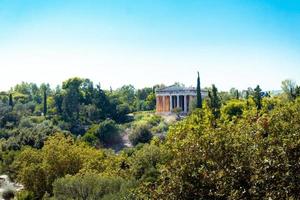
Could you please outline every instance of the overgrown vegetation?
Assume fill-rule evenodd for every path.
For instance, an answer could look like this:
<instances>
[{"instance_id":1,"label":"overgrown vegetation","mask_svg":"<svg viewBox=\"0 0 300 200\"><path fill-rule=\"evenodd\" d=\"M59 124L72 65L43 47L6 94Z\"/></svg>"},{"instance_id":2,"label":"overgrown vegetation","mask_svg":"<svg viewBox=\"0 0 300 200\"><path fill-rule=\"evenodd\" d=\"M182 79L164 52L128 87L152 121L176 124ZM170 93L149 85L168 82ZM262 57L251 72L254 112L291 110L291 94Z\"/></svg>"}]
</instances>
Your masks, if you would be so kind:
<instances>
[{"instance_id":1,"label":"overgrown vegetation","mask_svg":"<svg viewBox=\"0 0 300 200\"><path fill-rule=\"evenodd\" d=\"M0 109L1 132L1 171L8 174L14 179L24 185L25 190L15 195L21 199L152 199L298 199L300 188L300 99L297 94L295 85L279 96L272 96L266 92L262 92L258 85L254 90L249 89L241 92L234 90L227 93L219 93L215 85L210 90L210 95L203 99L202 108L197 109L184 119L169 127L162 118L151 113L135 113L133 121L129 123L119 119L128 117L125 113L116 115L110 110L106 112L98 106L105 102L116 108L128 104L130 112L134 110L132 106L132 95L115 97L115 91L103 91L107 100L99 100L84 89L78 93L78 102L74 101L76 91L69 81L57 95L48 93L48 108L46 117L39 114L44 108L42 98L29 96L23 90L19 90L19 99L10 103L9 96L3 97ZM107 144L116 141L123 129L129 129L131 139L136 146L124 149L117 153L105 148ZM55 105L54 98L61 98L61 113ZM67 106L66 101L72 101L78 108ZM158 137L161 132L169 131L165 137ZM92 115L87 114L89 109L98 111ZM35 102L33 106L28 103L27 98ZM64 99L69 91L71 96L68 100ZM112 103L117 99L123 103ZM79 137L81 128L84 133ZM80 81L74 80L78 86ZM95 91L100 92L99 87ZM80 125L71 124L76 122Z\"/></svg>"}]
</instances>

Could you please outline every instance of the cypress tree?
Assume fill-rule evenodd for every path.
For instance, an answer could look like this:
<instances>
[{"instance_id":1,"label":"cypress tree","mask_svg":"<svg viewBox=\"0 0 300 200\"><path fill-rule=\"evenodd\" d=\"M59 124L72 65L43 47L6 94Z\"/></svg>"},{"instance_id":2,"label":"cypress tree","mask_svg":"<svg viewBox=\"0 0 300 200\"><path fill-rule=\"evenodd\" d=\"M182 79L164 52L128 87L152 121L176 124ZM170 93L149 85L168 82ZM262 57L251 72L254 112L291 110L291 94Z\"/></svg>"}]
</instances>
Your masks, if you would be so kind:
<instances>
[{"instance_id":1,"label":"cypress tree","mask_svg":"<svg viewBox=\"0 0 300 200\"><path fill-rule=\"evenodd\" d=\"M249 91L247 90L245 95L245 99L248 100L250 95Z\"/></svg>"},{"instance_id":2,"label":"cypress tree","mask_svg":"<svg viewBox=\"0 0 300 200\"><path fill-rule=\"evenodd\" d=\"M201 94L200 79L199 73L198 71L197 86L197 108L202 108L202 98Z\"/></svg>"},{"instance_id":3,"label":"cypress tree","mask_svg":"<svg viewBox=\"0 0 300 200\"><path fill-rule=\"evenodd\" d=\"M257 85L257 86L254 90L254 96L253 94L254 100L258 110L260 110L262 107L262 98L261 91L262 91L259 85Z\"/></svg>"},{"instance_id":4,"label":"cypress tree","mask_svg":"<svg viewBox=\"0 0 300 200\"><path fill-rule=\"evenodd\" d=\"M239 99L239 92L240 91L236 90L236 99Z\"/></svg>"},{"instance_id":5,"label":"cypress tree","mask_svg":"<svg viewBox=\"0 0 300 200\"><path fill-rule=\"evenodd\" d=\"M295 90L295 94L296 98L300 96L300 86L296 86Z\"/></svg>"},{"instance_id":6,"label":"cypress tree","mask_svg":"<svg viewBox=\"0 0 300 200\"><path fill-rule=\"evenodd\" d=\"M44 91L44 100L43 98L44 102L43 100L44 106L43 104L44 107L43 108L44 116L46 116L47 112L47 97L46 88Z\"/></svg>"},{"instance_id":7,"label":"cypress tree","mask_svg":"<svg viewBox=\"0 0 300 200\"><path fill-rule=\"evenodd\" d=\"M213 83L212 88L212 93L210 99L211 97L211 106L213 114L216 117L214 118L219 118L220 115L221 101L218 94L218 91L215 85Z\"/></svg>"},{"instance_id":8,"label":"cypress tree","mask_svg":"<svg viewBox=\"0 0 300 200\"><path fill-rule=\"evenodd\" d=\"M9 106L13 107L13 97L11 93L9 95Z\"/></svg>"},{"instance_id":9,"label":"cypress tree","mask_svg":"<svg viewBox=\"0 0 300 200\"><path fill-rule=\"evenodd\" d=\"M292 88L290 88L290 95L289 95L293 101L295 99L296 97L296 96L294 92L294 89Z\"/></svg>"}]
</instances>

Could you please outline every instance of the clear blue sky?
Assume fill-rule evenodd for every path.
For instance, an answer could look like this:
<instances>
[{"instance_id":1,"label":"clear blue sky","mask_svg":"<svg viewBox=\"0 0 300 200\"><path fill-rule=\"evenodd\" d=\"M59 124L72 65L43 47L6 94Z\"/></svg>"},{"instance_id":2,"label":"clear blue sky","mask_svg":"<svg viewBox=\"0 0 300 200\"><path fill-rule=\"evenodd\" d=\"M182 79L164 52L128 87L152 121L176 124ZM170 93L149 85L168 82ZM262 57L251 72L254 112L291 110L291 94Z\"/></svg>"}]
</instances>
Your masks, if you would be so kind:
<instances>
[{"instance_id":1,"label":"clear blue sky","mask_svg":"<svg viewBox=\"0 0 300 200\"><path fill-rule=\"evenodd\" d=\"M5 90L17 83L23 81L40 83L48 82L54 86L67 78L75 76L90 78L96 83L100 82L104 88L117 88L124 84L132 84L137 88L154 85L158 83L171 84L175 82L181 82L189 86L195 84L196 72L200 72L203 86L208 86L213 83L223 91L234 87L242 89L260 84L263 89L278 89L282 80L290 78L300 83L300 0L282 0L146 0L22 0L0 0L0 90Z\"/></svg>"}]
</instances>

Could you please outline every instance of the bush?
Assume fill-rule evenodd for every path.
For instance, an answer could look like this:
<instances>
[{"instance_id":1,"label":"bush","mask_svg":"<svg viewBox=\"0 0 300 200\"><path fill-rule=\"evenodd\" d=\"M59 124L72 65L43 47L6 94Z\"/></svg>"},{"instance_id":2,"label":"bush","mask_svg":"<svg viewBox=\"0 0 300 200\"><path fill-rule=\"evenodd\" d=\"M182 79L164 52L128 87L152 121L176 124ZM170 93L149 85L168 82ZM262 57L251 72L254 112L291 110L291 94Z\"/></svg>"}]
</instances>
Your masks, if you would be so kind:
<instances>
[{"instance_id":1,"label":"bush","mask_svg":"<svg viewBox=\"0 0 300 200\"><path fill-rule=\"evenodd\" d=\"M121 191L122 187L126 182L123 178L115 178L103 177L99 175L93 174L87 174L82 176L78 175L74 176L68 176L56 180L53 185L53 191L55 199L61 200L66 199L71 199L86 200L84 199L95 200L101 199L107 195L114 194Z\"/></svg>"},{"instance_id":2,"label":"bush","mask_svg":"<svg viewBox=\"0 0 300 200\"><path fill-rule=\"evenodd\" d=\"M31 123L28 119L24 119L22 123L20 128L14 130L13 135L13 137L8 138L4 146L8 149L20 150L22 146L28 146L26 145L36 148L40 149L44 145L44 141L50 136L59 131L60 131L60 129L52 124L52 122L48 120L43 121L42 123L38 124Z\"/></svg>"},{"instance_id":3,"label":"bush","mask_svg":"<svg viewBox=\"0 0 300 200\"><path fill-rule=\"evenodd\" d=\"M97 146L99 144L99 140L98 139L93 133L87 132L87 134L86 132L82 138L82 140L92 146Z\"/></svg>"},{"instance_id":4,"label":"bush","mask_svg":"<svg viewBox=\"0 0 300 200\"><path fill-rule=\"evenodd\" d=\"M242 116L243 112L243 111L245 108L246 107L245 102L237 100L232 100L228 102L227 103L227 104L222 107L221 110L221 115L223 120L227 120L231 121L234 117L238 117Z\"/></svg>"},{"instance_id":5,"label":"bush","mask_svg":"<svg viewBox=\"0 0 300 200\"><path fill-rule=\"evenodd\" d=\"M145 144L142 148L134 152L130 159L131 167L131 171L134 178L138 180L140 179L144 181L150 182L154 182L158 176L159 175L158 166L164 159L163 158L164 156L161 150L158 146L153 145Z\"/></svg>"},{"instance_id":6,"label":"bush","mask_svg":"<svg viewBox=\"0 0 300 200\"><path fill-rule=\"evenodd\" d=\"M134 145L137 145L139 143L147 143L151 141L153 135L152 134L148 126L143 124L140 125L135 127L133 131L129 136L129 138L130 142Z\"/></svg>"},{"instance_id":7,"label":"bush","mask_svg":"<svg viewBox=\"0 0 300 200\"><path fill-rule=\"evenodd\" d=\"M117 125L114 121L110 119L106 119L106 120L100 123L98 128L96 132L96 135L99 139L101 143L106 144L112 144L116 143L120 141L120 137L119 132Z\"/></svg>"},{"instance_id":8,"label":"bush","mask_svg":"<svg viewBox=\"0 0 300 200\"><path fill-rule=\"evenodd\" d=\"M151 129L153 133L166 133L168 129L168 125L164 122L163 121L161 122L156 126L152 127L152 129Z\"/></svg>"},{"instance_id":9,"label":"bush","mask_svg":"<svg viewBox=\"0 0 300 200\"><path fill-rule=\"evenodd\" d=\"M17 200L30 200L34 199L34 197L32 193L28 191L24 190L23 190L19 192L18 192L16 196L17 198Z\"/></svg>"},{"instance_id":10,"label":"bush","mask_svg":"<svg viewBox=\"0 0 300 200\"><path fill-rule=\"evenodd\" d=\"M99 142L104 145L109 145L114 144L120 142L121 138L119 133L119 129L117 124L113 120L109 119L106 119L106 120L98 124L93 124L89 129L84 135L82 138L83 140L93 146L97 146L99 143Z\"/></svg>"},{"instance_id":11,"label":"bush","mask_svg":"<svg viewBox=\"0 0 300 200\"><path fill-rule=\"evenodd\" d=\"M26 117L22 117L19 123L19 128L32 128L34 125L30 118Z\"/></svg>"}]
</instances>

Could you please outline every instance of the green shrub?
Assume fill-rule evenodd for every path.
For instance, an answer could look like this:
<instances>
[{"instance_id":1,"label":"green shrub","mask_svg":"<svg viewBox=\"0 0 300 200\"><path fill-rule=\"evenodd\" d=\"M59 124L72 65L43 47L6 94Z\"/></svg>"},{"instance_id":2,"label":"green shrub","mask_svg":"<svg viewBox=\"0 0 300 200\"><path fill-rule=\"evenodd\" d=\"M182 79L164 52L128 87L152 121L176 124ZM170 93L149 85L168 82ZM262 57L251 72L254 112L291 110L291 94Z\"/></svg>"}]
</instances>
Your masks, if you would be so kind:
<instances>
[{"instance_id":1,"label":"green shrub","mask_svg":"<svg viewBox=\"0 0 300 200\"><path fill-rule=\"evenodd\" d=\"M136 126L133 131L129 136L129 138L130 142L134 145L137 145L139 143L147 143L151 141L153 135L152 134L148 126L146 125L138 125L140 126Z\"/></svg>"},{"instance_id":2,"label":"green shrub","mask_svg":"<svg viewBox=\"0 0 300 200\"><path fill-rule=\"evenodd\" d=\"M115 121L114 121L110 119L106 119L106 120L98 124L95 124L90 127L90 128L85 134L82 139L90 144L94 146L97 145L99 141L104 145L109 145L114 144L120 142L121 139L118 126Z\"/></svg>"},{"instance_id":3,"label":"green shrub","mask_svg":"<svg viewBox=\"0 0 300 200\"><path fill-rule=\"evenodd\" d=\"M97 146L99 143L99 141L97 137L93 134L89 132L87 134L86 132L82 138L82 140L92 146Z\"/></svg>"},{"instance_id":4,"label":"green shrub","mask_svg":"<svg viewBox=\"0 0 300 200\"><path fill-rule=\"evenodd\" d=\"M116 123L116 122L110 119L106 119L106 120L100 123L98 128L96 132L96 135L99 139L101 143L106 144L111 144L118 143L120 140L120 136L117 124Z\"/></svg>"},{"instance_id":5,"label":"green shrub","mask_svg":"<svg viewBox=\"0 0 300 200\"><path fill-rule=\"evenodd\" d=\"M234 117L238 117L242 116L244 110L246 105L245 102L238 100L232 100L228 102L226 102L228 103L221 108L221 113L222 119L231 121Z\"/></svg>"},{"instance_id":6,"label":"green shrub","mask_svg":"<svg viewBox=\"0 0 300 200\"><path fill-rule=\"evenodd\" d=\"M134 178L138 180L140 179L147 182L154 182L158 176L159 175L158 166L164 159L164 155L159 147L154 145L145 144L144 146L134 152L130 159L131 167L131 171Z\"/></svg>"},{"instance_id":7,"label":"green shrub","mask_svg":"<svg viewBox=\"0 0 300 200\"><path fill-rule=\"evenodd\" d=\"M125 179L119 178L115 178L103 177L99 175L93 174L89 174L81 176L79 175L73 176L68 176L56 180L53 185L53 189L54 197L59 200L70 199L86 200L84 199L95 200L102 199L105 195L114 194L120 192L122 188L122 185L126 183Z\"/></svg>"},{"instance_id":8,"label":"green shrub","mask_svg":"<svg viewBox=\"0 0 300 200\"><path fill-rule=\"evenodd\" d=\"M16 196L17 198L17 200L30 200L34 199L34 197L32 193L33 192L25 191L27 190L23 190L19 192L18 192Z\"/></svg>"},{"instance_id":9,"label":"green shrub","mask_svg":"<svg viewBox=\"0 0 300 200\"><path fill-rule=\"evenodd\" d=\"M154 133L163 133L167 132L168 128L168 126L165 122L161 121L158 125L151 128L151 131Z\"/></svg>"}]
</instances>

